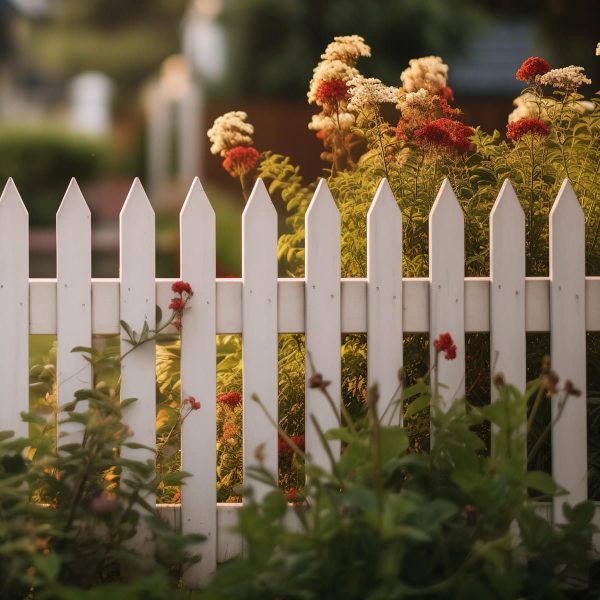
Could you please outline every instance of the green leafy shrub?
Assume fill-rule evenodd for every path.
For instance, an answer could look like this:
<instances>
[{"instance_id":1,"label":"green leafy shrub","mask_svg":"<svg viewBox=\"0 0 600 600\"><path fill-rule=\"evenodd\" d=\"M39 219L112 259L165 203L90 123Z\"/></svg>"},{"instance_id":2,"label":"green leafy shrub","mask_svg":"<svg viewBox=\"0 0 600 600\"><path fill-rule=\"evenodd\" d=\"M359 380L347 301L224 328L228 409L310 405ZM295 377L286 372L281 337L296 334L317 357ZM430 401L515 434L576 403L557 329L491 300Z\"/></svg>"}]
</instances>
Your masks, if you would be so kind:
<instances>
[{"instance_id":1,"label":"green leafy shrub","mask_svg":"<svg viewBox=\"0 0 600 600\"><path fill-rule=\"evenodd\" d=\"M106 143L100 139L86 137L56 128L45 128L8 126L0 129L0 181L5 181L10 177L14 178L30 216L30 223L34 226L53 226L55 222L55 215L71 178L75 176L80 184L94 180L101 175L106 165L107 155Z\"/></svg>"},{"instance_id":2,"label":"green leafy shrub","mask_svg":"<svg viewBox=\"0 0 600 600\"><path fill-rule=\"evenodd\" d=\"M524 425L529 399L540 398L541 380L536 381L523 393L499 380L499 399L494 404L465 411L461 401L445 414L438 407L439 396L435 380L431 389L423 380L405 390L395 403L412 401L412 413L431 407L435 435L430 452L410 452L408 430L388 423L389 415L379 415L377 388L371 388L367 401L368 413L364 419L347 418L346 424L327 432L321 440L332 461L325 468L312 463L292 442L289 448L306 461L307 485L291 509L272 474L260 466L252 470L255 478L274 487L261 502L250 500L241 510L238 529L245 538L246 555L223 566L202 598L247 600L268 598L297 599L392 599L396 598L463 599L568 598L587 587L594 505L590 500L573 506L563 504L564 523L555 527L540 515L528 493L534 491L547 499L562 494L550 476L540 471L527 471L527 455ZM492 424L493 455L487 455L473 428L485 421ZM329 444L333 439L345 445L340 458L335 458ZM311 385L317 387L322 378L312 376ZM578 401L562 390L564 401Z\"/></svg>"}]
</instances>

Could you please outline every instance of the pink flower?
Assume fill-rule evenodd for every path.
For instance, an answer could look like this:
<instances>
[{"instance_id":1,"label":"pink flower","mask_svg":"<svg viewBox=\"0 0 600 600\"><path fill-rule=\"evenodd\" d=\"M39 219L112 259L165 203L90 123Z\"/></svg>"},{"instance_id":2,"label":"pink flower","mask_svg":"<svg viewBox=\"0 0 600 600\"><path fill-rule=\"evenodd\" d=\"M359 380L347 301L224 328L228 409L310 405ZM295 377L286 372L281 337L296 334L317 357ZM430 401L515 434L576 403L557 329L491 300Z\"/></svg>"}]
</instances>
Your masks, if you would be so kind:
<instances>
[{"instance_id":1,"label":"pink flower","mask_svg":"<svg viewBox=\"0 0 600 600\"><path fill-rule=\"evenodd\" d=\"M192 296L193 292L191 287L189 283L180 280L175 282L172 286L172 290L174 293L181 294L186 293L190 296Z\"/></svg>"},{"instance_id":2,"label":"pink flower","mask_svg":"<svg viewBox=\"0 0 600 600\"><path fill-rule=\"evenodd\" d=\"M195 411L200 409L202 404L193 397L194 396L190 396L184 400L183 403L184 405L189 404L190 408L190 409Z\"/></svg>"},{"instance_id":3,"label":"pink flower","mask_svg":"<svg viewBox=\"0 0 600 600\"><path fill-rule=\"evenodd\" d=\"M442 333L434 342L434 347L437 353L444 352L444 356L447 360L451 360L456 358L457 353L457 349L450 334L448 333Z\"/></svg>"},{"instance_id":4,"label":"pink flower","mask_svg":"<svg viewBox=\"0 0 600 600\"><path fill-rule=\"evenodd\" d=\"M545 74L551 70L550 64L544 59L537 57L528 57L522 64L516 73L516 79L518 80L525 81L530 83L536 80L537 77Z\"/></svg>"},{"instance_id":5,"label":"pink flower","mask_svg":"<svg viewBox=\"0 0 600 600\"><path fill-rule=\"evenodd\" d=\"M246 146L236 146L226 151L224 156L223 167L232 177L240 177L245 175L255 169L258 163L260 157L259 153L255 148Z\"/></svg>"},{"instance_id":6,"label":"pink flower","mask_svg":"<svg viewBox=\"0 0 600 600\"><path fill-rule=\"evenodd\" d=\"M509 123L508 122L506 137L512 141L517 142L524 136L528 134L539 137L547 137L550 133L550 126L539 118L531 118L525 117Z\"/></svg>"}]
</instances>

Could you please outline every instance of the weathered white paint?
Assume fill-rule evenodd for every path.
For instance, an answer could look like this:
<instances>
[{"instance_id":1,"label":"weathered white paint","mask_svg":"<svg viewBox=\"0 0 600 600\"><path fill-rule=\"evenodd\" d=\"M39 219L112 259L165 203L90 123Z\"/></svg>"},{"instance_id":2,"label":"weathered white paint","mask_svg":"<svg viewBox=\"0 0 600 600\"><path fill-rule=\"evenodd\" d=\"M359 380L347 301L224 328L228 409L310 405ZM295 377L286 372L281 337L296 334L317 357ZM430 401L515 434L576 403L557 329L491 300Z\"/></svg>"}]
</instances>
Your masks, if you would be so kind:
<instances>
[{"instance_id":1,"label":"weathered white paint","mask_svg":"<svg viewBox=\"0 0 600 600\"><path fill-rule=\"evenodd\" d=\"M559 374L562 384L569 379L582 393L581 397L569 397L561 416L552 428L552 459L553 475L557 483L569 491L568 495L556 497L553 503L554 522L565 522L561 507L566 501L572 504L587 499L587 430L585 292L585 223L583 211L569 181L565 179L550 213L550 263L551 353L553 369ZM560 392L552 397L552 417L557 419L562 398Z\"/></svg>"},{"instance_id":2,"label":"weathered white paint","mask_svg":"<svg viewBox=\"0 0 600 600\"><path fill-rule=\"evenodd\" d=\"M367 216L367 342L368 376L369 385L378 384L380 415L389 408L387 415L391 415L395 406L394 401L400 399L397 393L399 380L398 374L403 364L402 287L402 216L387 180L383 179L378 189ZM402 412L401 408L394 414L398 416L397 422L401 422Z\"/></svg>"},{"instance_id":3,"label":"weathered white paint","mask_svg":"<svg viewBox=\"0 0 600 600\"><path fill-rule=\"evenodd\" d=\"M2 346L5 350L0 361L0 376L2 399L2 407L0 411L0 430L13 430L18 437L29 434L27 424L22 421L20 414L29 410L29 364L28 322L29 318L28 285L29 262L28 233L28 214L12 179L9 179L0 198L0 330L2 334Z\"/></svg>"},{"instance_id":4,"label":"weathered white paint","mask_svg":"<svg viewBox=\"0 0 600 600\"><path fill-rule=\"evenodd\" d=\"M75 392L80 389L90 389L93 385L93 375L91 365L80 352L75 353L71 350L77 346L92 347L91 308L91 218L90 211L76 182L72 179L56 216L57 287L56 291L57 325L57 390L59 407L73 401ZM70 423L61 424L62 416L59 412L58 426L59 444L76 442L83 427ZM84 405L76 410L84 410L88 407Z\"/></svg>"},{"instance_id":5,"label":"weathered white paint","mask_svg":"<svg viewBox=\"0 0 600 600\"><path fill-rule=\"evenodd\" d=\"M319 389L309 387L309 379L312 374L312 366L326 380L331 382L327 389L335 403L339 403L341 396L341 324L340 301L340 219L338 210L325 181L321 179L306 213L305 222L306 235L305 268L306 275L305 298L306 356L306 385L305 408L306 419L305 446L314 463L326 467L330 464L310 415L314 415L324 432L338 425L338 418ZM339 443L329 442L333 453L339 453Z\"/></svg>"},{"instance_id":6,"label":"weathered white paint","mask_svg":"<svg viewBox=\"0 0 600 600\"><path fill-rule=\"evenodd\" d=\"M247 475L247 468L261 464L273 473L278 473L278 459L277 430L265 413L265 409L274 421L278 422L278 395L277 268L277 214L263 183L259 178L255 185L242 216L242 278L243 409L244 425L243 443L244 465L244 485L252 487L256 498L260 498L271 489L267 485L254 480ZM254 394L258 397L262 406L251 398Z\"/></svg>"},{"instance_id":7,"label":"weathered white paint","mask_svg":"<svg viewBox=\"0 0 600 600\"><path fill-rule=\"evenodd\" d=\"M456 358L452 360L445 360L442 353L439 357L437 372L434 376L444 388L440 388L441 407L444 411L455 401L464 397L465 389L465 336L464 251L464 219L462 210L447 179L443 183L431 210L429 224L429 268L430 290L430 318L429 327L431 364L435 361L434 341L443 333L450 333L457 348Z\"/></svg>"},{"instance_id":8,"label":"weathered white paint","mask_svg":"<svg viewBox=\"0 0 600 600\"><path fill-rule=\"evenodd\" d=\"M192 475L181 489L182 498L181 523L183 533L202 533L207 539L194 550L202 554L202 561L188 568L184 575L186 585L194 586L205 584L216 568L217 554L216 513L214 509L216 502L216 353L215 339L216 333L215 240L215 214L197 177L193 183L180 214L181 256L181 279L191 284L194 293L182 321L181 375L182 399L192 396L201 403L201 410L185 417L182 428L182 470ZM188 409L184 408L184 416Z\"/></svg>"}]
</instances>

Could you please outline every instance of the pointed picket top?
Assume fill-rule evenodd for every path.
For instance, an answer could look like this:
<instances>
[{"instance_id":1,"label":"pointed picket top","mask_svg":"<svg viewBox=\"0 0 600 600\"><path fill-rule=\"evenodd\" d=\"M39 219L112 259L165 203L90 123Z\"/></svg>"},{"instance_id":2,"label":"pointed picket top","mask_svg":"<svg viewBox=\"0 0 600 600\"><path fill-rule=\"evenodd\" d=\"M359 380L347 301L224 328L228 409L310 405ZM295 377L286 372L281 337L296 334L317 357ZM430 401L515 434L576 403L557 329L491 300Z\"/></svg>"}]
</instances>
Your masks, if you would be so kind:
<instances>
[{"instance_id":1,"label":"pointed picket top","mask_svg":"<svg viewBox=\"0 0 600 600\"><path fill-rule=\"evenodd\" d=\"M136 177L131 187L124 204L120 212L120 221L123 222L125 220L129 221L141 218L149 218L154 219L154 212L151 204L139 178Z\"/></svg>"},{"instance_id":2,"label":"pointed picket top","mask_svg":"<svg viewBox=\"0 0 600 600\"><path fill-rule=\"evenodd\" d=\"M373 214L388 215L392 218L396 219L398 213L401 215L400 209L396 201L388 181L387 178L383 178L378 187L373 200L367 214L367 221L371 219ZM384 216L379 218L385 218Z\"/></svg>"},{"instance_id":3,"label":"pointed picket top","mask_svg":"<svg viewBox=\"0 0 600 600\"><path fill-rule=\"evenodd\" d=\"M380 184L368 212L367 220L367 352L369 385L378 384L381 401L381 411L385 411L394 398L398 383L397 374L403 363L402 288L402 215L386 178ZM394 412L397 416L396 423L401 420L402 410Z\"/></svg>"},{"instance_id":4,"label":"pointed picket top","mask_svg":"<svg viewBox=\"0 0 600 600\"><path fill-rule=\"evenodd\" d=\"M524 212L514 190L510 180L506 177L499 192L490 214L490 223L496 223L501 218L503 222L506 220L511 221L515 219L519 220L524 219Z\"/></svg>"},{"instance_id":5,"label":"pointed picket top","mask_svg":"<svg viewBox=\"0 0 600 600\"><path fill-rule=\"evenodd\" d=\"M441 185L433 205L430 212L430 231L435 222L443 221L449 229L453 226L449 223L446 223L446 219L451 219L455 222L459 220L463 223L463 212L450 183L446 177Z\"/></svg>"},{"instance_id":6,"label":"pointed picket top","mask_svg":"<svg viewBox=\"0 0 600 600\"><path fill-rule=\"evenodd\" d=\"M318 220L328 215L332 216L335 214L339 221L339 213L332 195L325 179L321 178L318 184L312 199L306 213L306 218L307 224L311 222L318 222Z\"/></svg>"},{"instance_id":7,"label":"pointed picket top","mask_svg":"<svg viewBox=\"0 0 600 600\"><path fill-rule=\"evenodd\" d=\"M578 227L585 227L585 220L583 210L575 192L569 179L565 178L558 193L555 201L550 212L550 222L551 226L550 235L552 235L552 227L558 218L562 219L564 218L569 219L569 222Z\"/></svg>"},{"instance_id":8,"label":"pointed picket top","mask_svg":"<svg viewBox=\"0 0 600 600\"><path fill-rule=\"evenodd\" d=\"M28 212L13 179L9 178L0 197L0 217L5 216L8 218L9 215L19 215L28 217Z\"/></svg>"},{"instance_id":9,"label":"pointed picket top","mask_svg":"<svg viewBox=\"0 0 600 600\"><path fill-rule=\"evenodd\" d=\"M198 177L195 177L192 183L180 212L180 218L198 218L203 219L209 216L214 217L214 210L208 198ZM180 223L184 225L184 219Z\"/></svg>"},{"instance_id":10,"label":"pointed picket top","mask_svg":"<svg viewBox=\"0 0 600 600\"><path fill-rule=\"evenodd\" d=\"M276 216L276 211L266 187L262 179L258 178L255 183L246 205L242 214L242 220L244 221L256 214L274 213Z\"/></svg>"},{"instance_id":11,"label":"pointed picket top","mask_svg":"<svg viewBox=\"0 0 600 600\"><path fill-rule=\"evenodd\" d=\"M68 215L90 216L90 211L79 186L75 178L72 178L64 195L56 216L57 222Z\"/></svg>"}]
</instances>

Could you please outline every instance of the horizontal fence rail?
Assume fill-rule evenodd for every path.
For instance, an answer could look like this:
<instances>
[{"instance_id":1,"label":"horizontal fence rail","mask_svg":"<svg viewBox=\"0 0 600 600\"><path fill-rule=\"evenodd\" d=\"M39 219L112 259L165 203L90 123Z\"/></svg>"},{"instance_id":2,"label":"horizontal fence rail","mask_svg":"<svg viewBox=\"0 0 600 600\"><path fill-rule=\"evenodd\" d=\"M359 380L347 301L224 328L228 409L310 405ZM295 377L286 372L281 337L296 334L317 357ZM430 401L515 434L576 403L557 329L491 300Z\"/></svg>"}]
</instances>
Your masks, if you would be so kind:
<instances>
[{"instance_id":1,"label":"horizontal fence rail","mask_svg":"<svg viewBox=\"0 0 600 600\"><path fill-rule=\"evenodd\" d=\"M304 333L308 355L331 384L332 397L341 397L340 347L342 333L367 333L368 383L378 382L381 391L395 390L398 370L403 364L403 334L426 333L431 341L448 330L457 343L457 359L440 365L440 380L447 384L445 407L463 397L465 376L465 333L490 332L491 365L522 389L525 384L525 333L550 332L554 368L581 390L586 390L586 332L600 331L600 277L585 277L585 234L582 210L569 182L565 180L550 212L550 277L525 277L525 224L523 211L509 181L504 182L490 216L490 277L464 277L464 215L448 181L444 182L433 205L429 222L429 278L402 278L402 215L386 180L381 183L367 215L367 278L340 278L340 214L324 180L319 184L306 214L306 277L297 279L277 278L277 216L264 184L258 180L242 215L242 278L220 279L215 278L215 214L198 180L193 183L180 214L181 276L167 280L155 278L155 213L138 179L134 182L120 215L120 278L95 280L91 275L91 222L89 210L75 180L70 184L57 215L57 279L30 279L28 275L28 214L11 179L0 196L0 328L3 338L0 372L3 392L0 427L24 434L27 430L19 415L28 409L28 335L35 334L57 335L58 403L69 401L76 389L89 386L93 374L71 347L90 344L92 335L119 335L121 318L139 332L145 320L152 325L157 304L168 315L172 283L179 278L189 281L196 293L184 318L182 341L182 389L203 401L200 422L187 420L182 431L182 467L193 475L184 489L180 506L161 506L162 514L186 532L202 532L208 539L199 549L204 559L187 573L188 584L204 583L219 563L241 552L241 539L230 530L235 521L236 506L216 504L216 401L215 334L241 334L244 354L243 398L258 394L272 415L276 416L278 387L277 336L283 333ZM573 402L553 429L553 475L570 493L539 509L560 522L562 501L575 502L587 498L586 401ZM155 344L148 344L128 355L122 366L122 394L140 400L124 410L124 418L134 431L137 442L155 445ZM244 469L252 465L254 450L260 445L263 463L277 469L277 433L255 403L244 402ZM325 460L309 417L313 413L325 429L334 422L330 408L306 385L306 450L318 464ZM79 432L63 430L59 433L76 436Z\"/></svg>"}]
</instances>

